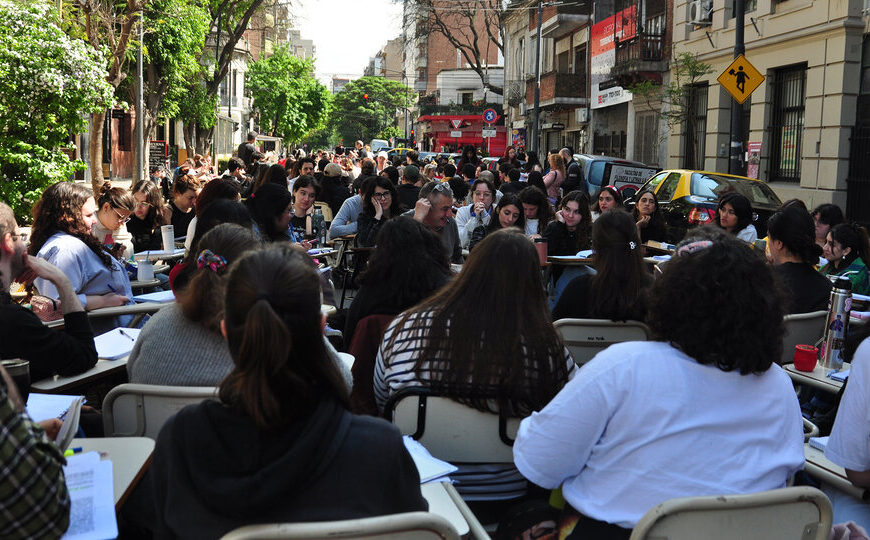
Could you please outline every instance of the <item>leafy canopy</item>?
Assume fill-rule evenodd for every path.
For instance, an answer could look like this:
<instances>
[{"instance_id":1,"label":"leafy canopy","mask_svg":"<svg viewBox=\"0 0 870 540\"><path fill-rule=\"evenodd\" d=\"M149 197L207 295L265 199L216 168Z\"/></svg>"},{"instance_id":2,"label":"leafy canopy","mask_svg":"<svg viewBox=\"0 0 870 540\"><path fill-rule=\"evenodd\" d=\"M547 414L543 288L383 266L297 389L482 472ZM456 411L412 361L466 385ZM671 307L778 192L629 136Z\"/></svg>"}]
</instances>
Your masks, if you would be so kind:
<instances>
[{"instance_id":1,"label":"leafy canopy","mask_svg":"<svg viewBox=\"0 0 870 540\"><path fill-rule=\"evenodd\" d=\"M254 111L260 115L260 125L265 131L274 133L289 143L299 142L309 134L324 128L332 105L332 94L313 76L313 61L301 59L292 55L286 47L279 47L271 57L261 59L251 64L246 75L246 85L252 96Z\"/></svg>"},{"instance_id":2,"label":"leafy canopy","mask_svg":"<svg viewBox=\"0 0 870 540\"><path fill-rule=\"evenodd\" d=\"M396 112L401 109L407 107L410 90L407 86L399 82L380 77L369 76L352 81L344 86L342 90L335 97L335 108L330 122L344 141L365 140L376 138L389 138L390 134L395 135L394 122Z\"/></svg>"},{"instance_id":3,"label":"leafy canopy","mask_svg":"<svg viewBox=\"0 0 870 540\"><path fill-rule=\"evenodd\" d=\"M83 132L87 124L82 115L105 109L112 101L113 89L106 80L106 62L96 51L80 40L68 37L56 24L58 18L56 10L50 5L40 3L28 4L0 0L0 109L3 113L0 117L0 198L12 205L18 220L26 221L30 207L48 185L68 178L76 171L85 169L84 162L70 160L60 147L73 147L69 141L69 134Z\"/></svg>"}]
</instances>

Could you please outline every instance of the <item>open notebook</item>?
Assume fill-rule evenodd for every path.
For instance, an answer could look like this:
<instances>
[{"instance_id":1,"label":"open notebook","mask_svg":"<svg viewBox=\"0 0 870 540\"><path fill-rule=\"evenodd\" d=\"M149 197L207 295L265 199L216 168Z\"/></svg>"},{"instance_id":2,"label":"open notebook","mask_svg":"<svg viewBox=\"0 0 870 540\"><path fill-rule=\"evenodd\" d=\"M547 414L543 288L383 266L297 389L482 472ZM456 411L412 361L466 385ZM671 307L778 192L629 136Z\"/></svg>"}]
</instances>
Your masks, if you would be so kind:
<instances>
[{"instance_id":1,"label":"open notebook","mask_svg":"<svg viewBox=\"0 0 870 540\"><path fill-rule=\"evenodd\" d=\"M129 328L116 328L93 339L97 350L98 358L109 360L116 360L128 356L131 352L141 330Z\"/></svg>"},{"instance_id":2,"label":"open notebook","mask_svg":"<svg viewBox=\"0 0 870 540\"><path fill-rule=\"evenodd\" d=\"M64 395L30 393L26 406L28 414L33 421L38 422L54 418L59 418L64 422L54 443L62 450L66 450L78 430L81 408L84 402L84 396Z\"/></svg>"}]
</instances>

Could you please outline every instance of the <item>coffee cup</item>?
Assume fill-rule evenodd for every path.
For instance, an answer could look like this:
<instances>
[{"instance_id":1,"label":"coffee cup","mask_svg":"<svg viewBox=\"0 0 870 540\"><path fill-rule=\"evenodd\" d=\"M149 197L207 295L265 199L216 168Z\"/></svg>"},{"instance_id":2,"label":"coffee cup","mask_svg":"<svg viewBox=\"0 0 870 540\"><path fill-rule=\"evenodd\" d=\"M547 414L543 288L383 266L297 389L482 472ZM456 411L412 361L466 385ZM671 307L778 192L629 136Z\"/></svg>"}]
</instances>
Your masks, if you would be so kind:
<instances>
[{"instance_id":1,"label":"coffee cup","mask_svg":"<svg viewBox=\"0 0 870 540\"><path fill-rule=\"evenodd\" d=\"M138 262L137 275L137 279L140 281L145 281L150 280L154 278L154 267L152 261L147 258Z\"/></svg>"},{"instance_id":2,"label":"coffee cup","mask_svg":"<svg viewBox=\"0 0 870 540\"><path fill-rule=\"evenodd\" d=\"M30 386L30 382L29 361L21 359L6 359L1 361L4 369L5 369L16 386L23 402L26 405L29 394Z\"/></svg>"},{"instance_id":3,"label":"coffee cup","mask_svg":"<svg viewBox=\"0 0 870 540\"><path fill-rule=\"evenodd\" d=\"M162 242L164 251L170 253L174 251L175 242L174 225L165 225L161 227Z\"/></svg>"},{"instance_id":4,"label":"coffee cup","mask_svg":"<svg viewBox=\"0 0 870 540\"><path fill-rule=\"evenodd\" d=\"M818 348L812 345L799 344L795 346L794 361L795 370L806 372L812 372L815 368L818 356Z\"/></svg>"}]
</instances>

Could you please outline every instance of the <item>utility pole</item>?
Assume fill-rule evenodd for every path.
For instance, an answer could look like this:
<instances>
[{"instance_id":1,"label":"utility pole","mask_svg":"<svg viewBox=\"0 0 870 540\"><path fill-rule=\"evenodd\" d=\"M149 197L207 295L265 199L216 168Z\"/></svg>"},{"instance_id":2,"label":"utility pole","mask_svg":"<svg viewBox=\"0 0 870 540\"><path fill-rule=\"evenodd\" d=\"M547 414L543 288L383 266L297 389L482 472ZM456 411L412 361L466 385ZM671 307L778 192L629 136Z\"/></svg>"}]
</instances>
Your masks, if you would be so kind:
<instances>
[{"instance_id":1,"label":"utility pole","mask_svg":"<svg viewBox=\"0 0 870 540\"><path fill-rule=\"evenodd\" d=\"M538 0L537 17L536 57L535 68L535 80L536 78L534 97L533 128L531 146L534 151L538 152L539 126L540 92L540 86L541 78L540 74L541 52L541 32L542 20L543 0Z\"/></svg>"},{"instance_id":2,"label":"utility pole","mask_svg":"<svg viewBox=\"0 0 870 540\"><path fill-rule=\"evenodd\" d=\"M137 104L136 129L137 149L136 170L139 172L133 175L133 181L141 180L147 177L143 172L145 160L144 159L145 146L144 141L144 122L145 118L143 88L144 90L143 77L143 56L144 26L144 9L140 15L139 26L139 45L137 55Z\"/></svg>"},{"instance_id":3,"label":"utility pole","mask_svg":"<svg viewBox=\"0 0 870 540\"><path fill-rule=\"evenodd\" d=\"M728 172L734 174L744 175L744 159L743 122L743 107L732 97L731 109L730 150ZM744 21L745 9L744 0L735 0L735 36L734 59L745 53L744 32Z\"/></svg>"}]
</instances>

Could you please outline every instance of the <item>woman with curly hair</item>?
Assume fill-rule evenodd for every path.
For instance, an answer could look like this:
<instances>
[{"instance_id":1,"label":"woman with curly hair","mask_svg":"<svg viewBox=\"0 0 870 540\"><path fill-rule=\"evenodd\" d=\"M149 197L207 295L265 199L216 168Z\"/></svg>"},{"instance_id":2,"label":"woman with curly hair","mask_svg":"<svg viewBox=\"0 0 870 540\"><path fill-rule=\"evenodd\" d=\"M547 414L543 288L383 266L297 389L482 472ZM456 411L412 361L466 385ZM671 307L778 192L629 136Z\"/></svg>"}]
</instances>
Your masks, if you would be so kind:
<instances>
[{"instance_id":1,"label":"woman with curly hair","mask_svg":"<svg viewBox=\"0 0 870 540\"><path fill-rule=\"evenodd\" d=\"M647 321L657 341L619 343L594 356L543 410L522 421L513 449L516 466L528 480L548 490L561 486L564 498L580 518L569 538L628 538L641 517L659 503L677 497L749 493L782 488L804 464L802 418L790 378L774 361L780 358L784 328L782 301L772 269L759 252L714 228L692 230L651 290Z\"/></svg>"},{"instance_id":2,"label":"woman with curly hair","mask_svg":"<svg viewBox=\"0 0 870 540\"><path fill-rule=\"evenodd\" d=\"M162 241L160 227L170 223L171 211L165 206L161 193L161 186L150 180L141 180L131 187L130 191L136 203L134 211L127 225L127 229L132 236L133 247L135 252L150 250L162 250Z\"/></svg>"},{"instance_id":3,"label":"woman with curly hair","mask_svg":"<svg viewBox=\"0 0 870 540\"><path fill-rule=\"evenodd\" d=\"M107 181L101 186L99 195L95 197L97 210L97 221L93 229L93 235L104 244L109 251L120 260L130 259L135 251L132 242L132 236L127 230L126 225L135 209L135 200L124 188L114 187Z\"/></svg>"},{"instance_id":4,"label":"woman with curly hair","mask_svg":"<svg viewBox=\"0 0 870 540\"><path fill-rule=\"evenodd\" d=\"M58 182L47 189L32 210L33 222L28 253L46 260L59 268L67 275L81 303L88 311L100 308L125 305L132 296L131 286L124 266L108 252L92 232L97 221L96 204L90 190L81 185L69 182ZM35 283L41 294L56 299L60 298L52 282L37 278ZM118 320L101 318L99 328L94 328L95 334L100 334L99 330L108 330L118 325Z\"/></svg>"}]
</instances>

